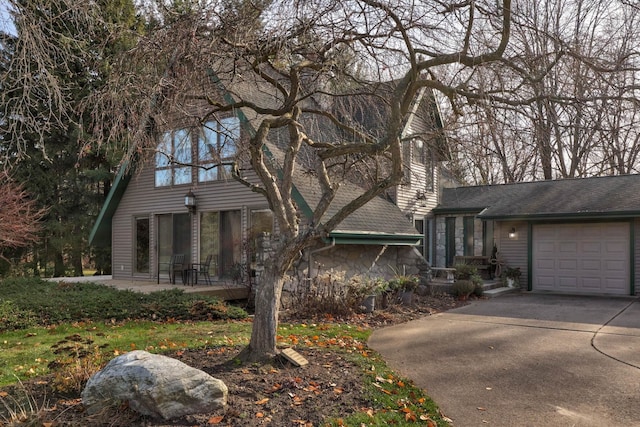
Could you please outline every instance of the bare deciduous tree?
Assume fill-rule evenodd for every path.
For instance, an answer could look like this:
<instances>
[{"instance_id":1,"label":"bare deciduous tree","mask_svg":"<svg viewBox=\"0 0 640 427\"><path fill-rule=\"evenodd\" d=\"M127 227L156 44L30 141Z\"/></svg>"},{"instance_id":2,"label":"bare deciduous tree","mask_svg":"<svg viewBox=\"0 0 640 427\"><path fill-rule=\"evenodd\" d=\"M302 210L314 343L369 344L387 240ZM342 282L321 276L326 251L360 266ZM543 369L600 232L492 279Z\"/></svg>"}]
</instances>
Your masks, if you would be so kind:
<instances>
[{"instance_id":1,"label":"bare deciduous tree","mask_svg":"<svg viewBox=\"0 0 640 427\"><path fill-rule=\"evenodd\" d=\"M572 0L559 2L515 2L513 9L513 31L510 45L503 61L493 65L503 69L490 74L476 72L469 82L469 87L479 87L484 97L464 110L459 121L466 125L451 128L453 139L462 143L461 153L478 153L466 171L468 180L475 182L516 182L520 180L550 179L638 172L638 139L632 125L636 116L638 97L637 75L640 70L638 59L638 8L606 0ZM503 140L502 150L495 146L496 135ZM527 168L523 169L522 159L526 159Z\"/></svg>"},{"instance_id":2,"label":"bare deciduous tree","mask_svg":"<svg viewBox=\"0 0 640 427\"><path fill-rule=\"evenodd\" d=\"M213 1L205 2L180 2L180 8L159 9L147 34L113 66L112 81L90 101L96 134L129 144L129 156L139 158L156 149L156 131L171 125L171 117L180 116L202 121L235 111L243 111L255 130L245 142L236 170L244 169L244 157L257 181L241 173L235 177L266 198L277 222L278 238L256 293L256 310L250 343L244 356L252 361L276 355L277 314L285 276L302 250L320 241L354 211L399 183L403 174L402 130L419 93L426 89L441 92L456 110L465 98L483 99L483 95L468 86L471 76L481 68L504 57L511 30L511 1L435 2L355 0L262 1ZM305 217L292 198L295 172L304 165L320 191L319 202ZM336 195L357 163L382 162L358 197L337 204ZM276 139L279 151L270 157L265 148ZM368 114L375 122L377 126L362 126ZM192 108L196 103L208 103L205 111ZM316 132L314 128L326 128L328 123L333 133ZM219 79L223 89L202 76ZM46 86L54 101L56 91ZM109 139L91 143L107 143Z\"/></svg>"},{"instance_id":3,"label":"bare deciduous tree","mask_svg":"<svg viewBox=\"0 0 640 427\"><path fill-rule=\"evenodd\" d=\"M38 238L39 222L45 214L46 210L37 208L35 200L31 199L21 186L13 182L7 173L0 173L0 257L2 249L8 249L24 247L36 242Z\"/></svg>"}]
</instances>

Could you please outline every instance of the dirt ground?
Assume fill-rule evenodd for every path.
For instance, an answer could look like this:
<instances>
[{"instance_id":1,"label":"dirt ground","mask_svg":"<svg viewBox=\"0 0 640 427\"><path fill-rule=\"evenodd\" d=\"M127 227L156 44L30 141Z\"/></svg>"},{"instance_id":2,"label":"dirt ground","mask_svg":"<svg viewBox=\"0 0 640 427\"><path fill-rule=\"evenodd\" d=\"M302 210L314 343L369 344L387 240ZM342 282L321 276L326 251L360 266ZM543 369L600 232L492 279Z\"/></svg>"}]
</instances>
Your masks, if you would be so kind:
<instances>
[{"instance_id":1,"label":"dirt ground","mask_svg":"<svg viewBox=\"0 0 640 427\"><path fill-rule=\"evenodd\" d=\"M85 412L79 396L64 396L55 393L50 386L50 378L40 378L25 383L23 389L11 387L0 391L4 402L9 402L14 397L19 399L26 394L36 398L35 407L42 408L40 423L28 424L48 427L69 426L215 426L321 426L328 417L345 416L356 411L366 410L369 405L363 393L363 369L348 360L343 353L301 347L295 349L310 362L306 367L295 367L284 359L277 360L270 366L239 364L233 362L234 354L222 349L209 349L180 351L168 355L222 380L230 390L227 407L212 413L193 415L170 421L151 419L140 416L124 406L105 413L90 417ZM348 319L339 319L360 326L374 328L400 323L466 304L447 296L433 297L416 296L412 306L393 305L384 310L377 310L370 314L357 314ZM0 403L0 427L7 419L6 410Z\"/></svg>"}]
</instances>

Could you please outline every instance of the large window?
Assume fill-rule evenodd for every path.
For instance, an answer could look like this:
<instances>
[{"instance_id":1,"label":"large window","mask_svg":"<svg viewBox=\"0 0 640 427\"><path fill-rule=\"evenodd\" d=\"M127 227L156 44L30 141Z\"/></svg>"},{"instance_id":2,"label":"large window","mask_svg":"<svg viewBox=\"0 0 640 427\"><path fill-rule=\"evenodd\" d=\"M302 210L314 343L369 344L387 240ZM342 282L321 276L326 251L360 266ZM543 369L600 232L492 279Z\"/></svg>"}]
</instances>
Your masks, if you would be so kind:
<instances>
[{"instance_id":1,"label":"large window","mask_svg":"<svg viewBox=\"0 0 640 427\"><path fill-rule=\"evenodd\" d=\"M235 117L231 117L215 122L207 122L203 128L203 130L198 139L198 181L202 182L229 178L232 166L231 164L237 152L236 142L240 136L239 120Z\"/></svg>"},{"instance_id":2,"label":"large window","mask_svg":"<svg viewBox=\"0 0 640 427\"><path fill-rule=\"evenodd\" d=\"M191 170L192 160L192 148L190 132L186 129L181 129L171 132L165 132L162 136L156 152L155 164L156 162L155 186L166 186L184 184L188 184L192 182Z\"/></svg>"},{"instance_id":3,"label":"large window","mask_svg":"<svg viewBox=\"0 0 640 427\"><path fill-rule=\"evenodd\" d=\"M150 247L150 242L149 238L150 234L149 217L139 217L135 219L135 256L134 260L135 262L134 269L135 273L149 273L149 263L150 255L149 251Z\"/></svg>"},{"instance_id":4,"label":"large window","mask_svg":"<svg viewBox=\"0 0 640 427\"><path fill-rule=\"evenodd\" d=\"M430 192L434 192L434 164L433 153L429 146L421 139L417 138L408 143L403 146L404 151L403 155L405 160L404 171L404 177L403 184L414 186L418 191L422 191L421 188L424 184L424 191Z\"/></svg>"},{"instance_id":5,"label":"large window","mask_svg":"<svg viewBox=\"0 0 640 427\"><path fill-rule=\"evenodd\" d=\"M158 187L185 184L189 184L196 180L202 182L229 178L235 156L237 152L237 142L240 136L239 120L234 116L216 121L207 122L204 126L180 129L166 132L162 135L156 151L155 162L155 185Z\"/></svg>"}]
</instances>

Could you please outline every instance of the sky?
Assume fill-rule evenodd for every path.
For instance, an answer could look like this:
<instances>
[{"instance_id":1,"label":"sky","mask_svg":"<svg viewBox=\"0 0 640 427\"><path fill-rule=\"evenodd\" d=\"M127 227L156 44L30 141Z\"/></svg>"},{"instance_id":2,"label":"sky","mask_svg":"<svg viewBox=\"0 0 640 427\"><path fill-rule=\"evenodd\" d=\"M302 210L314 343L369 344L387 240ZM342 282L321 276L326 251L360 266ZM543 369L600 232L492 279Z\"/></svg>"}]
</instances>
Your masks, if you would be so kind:
<instances>
[{"instance_id":1,"label":"sky","mask_svg":"<svg viewBox=\"0 0 640 427\"><path fill-rule=\"evenodd\" d=\"M8 5L6 0L0 0L0 30L6 32L15 33L15 29L12 22L11 23L11 18L7 10Z\"/></svg>"}]
</instances>

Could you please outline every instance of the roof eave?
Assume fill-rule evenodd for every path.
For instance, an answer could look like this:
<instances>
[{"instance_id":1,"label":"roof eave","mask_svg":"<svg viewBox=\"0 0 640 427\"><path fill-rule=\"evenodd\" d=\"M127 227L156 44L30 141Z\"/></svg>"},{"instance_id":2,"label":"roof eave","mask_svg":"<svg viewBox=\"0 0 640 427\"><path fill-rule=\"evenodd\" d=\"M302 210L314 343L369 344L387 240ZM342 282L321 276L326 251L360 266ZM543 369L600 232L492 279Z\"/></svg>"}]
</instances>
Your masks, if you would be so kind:
<instances>
[{"instance_id":1,"label":"roof eave","mask_svg":"<svg viewBox=\"0 0 640 427\"><path fill-rule=\"evenodd\" d=\"M105 243L111 241L111 221L116 210L122 198L130 180L130 175L127 171L129 163L125 162L121 167L108 194L89 236L88 244L91 246L109 246Z\"/></svg>"},{"instance_id":2,"label":"roof eave","mask_svg":"<svg viewBox=\"0 0 640 427\"><path fill-rule=\"evenodd\" d=\"M477 213L481 212L487 208L485 207L468 207L464 208L444 207L437 207L432 210L432 212L437 215L448 214L462 214Z\"/></svg>"},{"instance_id":3,"label":"roof eave","mask_svg":"<svg viewBox=\"0 0 640 427\"><path fill-rule=\"evenodd\" d=\"M640 211L613 211L611 212L582 212L560 213L521 214L523 213L513 214L479 214L478 218L490 220L528 220L532 221L539 220L573 220L596 219L626 219L640 217Z\"/></svg>"},{"instance_id":4,"label":"roof eave","mask_svg":"<svg viewBox=\"0 0 640 427\"><path fill-rule=\"evenodd\" d=\"M418 245L423 236L419 234L395 234L385 233L355 232L346 232L334 231L329 233L328 237L324 239L326 243L335 242L336 245L358 244L363 245L377 245L400 246L413 246Z\"/></svg>"}]
</instances>

